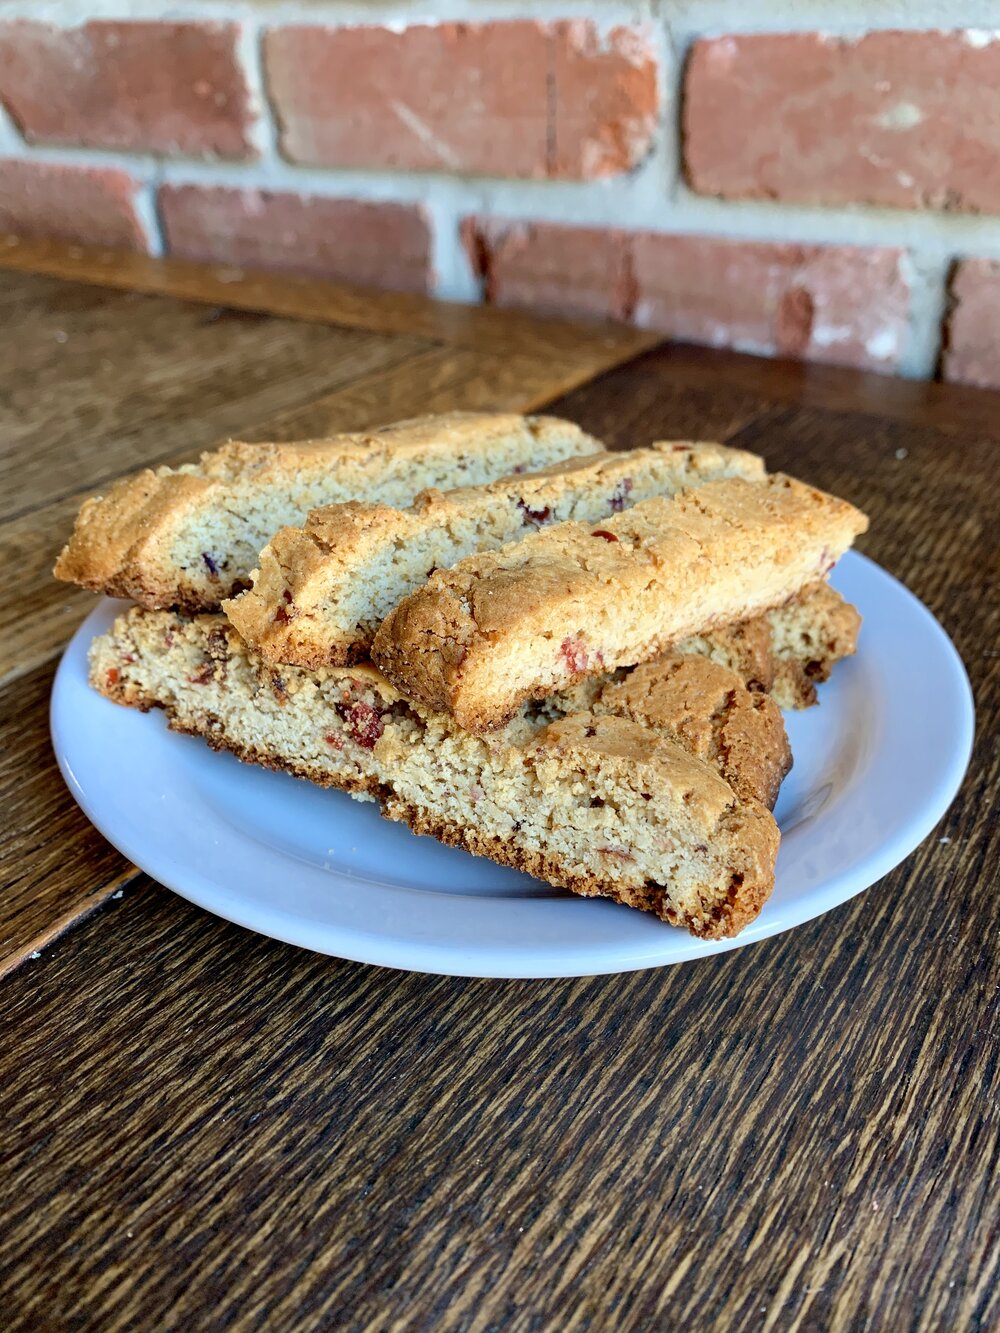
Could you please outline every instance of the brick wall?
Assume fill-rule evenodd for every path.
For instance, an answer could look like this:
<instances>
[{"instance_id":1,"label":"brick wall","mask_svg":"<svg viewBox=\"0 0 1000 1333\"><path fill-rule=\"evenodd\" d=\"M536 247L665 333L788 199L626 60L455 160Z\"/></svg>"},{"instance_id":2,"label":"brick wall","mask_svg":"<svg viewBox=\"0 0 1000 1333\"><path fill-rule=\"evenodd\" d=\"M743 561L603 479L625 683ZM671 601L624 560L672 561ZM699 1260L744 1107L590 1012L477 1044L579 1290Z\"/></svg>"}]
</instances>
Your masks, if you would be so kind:
<instances>
[{"instance_id":1,"label":"brick wall","mask_svg":"<svg viewBox=\"0 0 1000 1333\"><path fill-rule=\"evenodd\" d=\"M799 0L649 0L645 2L444 0L417 15L405 1L190 0L178 6L152 0L7 0L0 11L0 230L174 254L226 264L286 268L384 287L597 318L622 319L711 345L1000 387L1000 38L995 1Z\"/></svg>"}]
</instances>

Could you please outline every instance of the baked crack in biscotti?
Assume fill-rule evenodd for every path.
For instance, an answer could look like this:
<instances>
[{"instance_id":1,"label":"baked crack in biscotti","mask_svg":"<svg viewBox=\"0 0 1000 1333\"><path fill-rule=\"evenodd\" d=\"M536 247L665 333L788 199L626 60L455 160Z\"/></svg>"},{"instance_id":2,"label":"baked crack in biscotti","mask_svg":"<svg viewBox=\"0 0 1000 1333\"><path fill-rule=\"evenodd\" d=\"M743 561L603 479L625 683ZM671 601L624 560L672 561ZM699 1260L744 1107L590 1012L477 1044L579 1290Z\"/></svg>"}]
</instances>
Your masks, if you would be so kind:
<instances>
[{"instance_id":1,"label":"baked crack in biscotti","mask_svg":"<svg viewBox=\"0 0 1000 1333\"><path fill-rule=\"evenodd\" d=\"M544 696L580 676L650 660L676 640L711 627L751 618L782 603L827 573L868 521L854 506L781 474L753 483L739 478L715 481L671 499L650 499L599 524L563 523L495 551L471 556L435 574L386 618L375 637L372 658L400 691L429 708L451 713L464 728L479 733L504 725L524 699Z\"/></svg>"},{"instance_id":2,"label":"baked crack in biscotti","mask_svg":"<svg viewBox=\"0 0 1000 1333\"><path fill-rule=\"evenodd\" d=\"M478 485L513 472L533 469L598 450L602 445L574 424L549 417L523 417L515 414L459 412L413 419L370 432L342 435L324 440L269 444L228 443L196 464L142 471L115 484L106 495L92 497L82 505L71 539L56 562L55 576L111 596L129 597L147 608L177 607L191 611L216 608L223 598L246 586L262 546L282 527L301 524L309 511L321 505L359 499L404 507L424 488Z\"/></svg>"},{"instance_id":3,"label":"baked crack in biscotti","mask_svg":"<svg viewBox=\"0 0 1000 1333\"><path fill-rule=\"evenodd\" d=\"M549 524L567 521L598 522L652 496L670 496L713 480L737 475L755 481L765 476L764 462L755 455L718 445L668 442L623 453L603 453L558 464L539 472L445 492L426 490L407 510L356 502L322 508L309 515L303 528L281 529L261 552L252 588L223 607L248 644L269 661L311 666L344 664L367 656L379 624L403 598L420 587L435 569L448 568L474 552L495 550Z\"/></svg>"},{"instance_id":4,"label":"baked crack in biscotti","mask_svg":"<svg viewBox=\"0 0 1000 1333\"><path fill-rule=\"evenodd\" d=\"M110 699L143 709L164 707L173 728L195 734L248 760L379 801L384 814L413 828L588 896L599 895L648 911L706 938L735 934L756 916L772 887L779 832L763 800L771 800L790 760L780 718L772 701L753 702L739 679L711 662L666 662L659 676L648 670L643 683L644 706L637 693L618 715L614 697L596 699L597 711L558 716L558 702L548 700L548 714L527 707L501 732L482 739L459 729L451 718L410 704L371 667L275 670L250 653L223 616L201 615L190 621L174 613L131 610L92 646L91 682ZM720 775L736 763L736 745L755 757L739 775L739 793Z\"/></svg>"}]
</instances>

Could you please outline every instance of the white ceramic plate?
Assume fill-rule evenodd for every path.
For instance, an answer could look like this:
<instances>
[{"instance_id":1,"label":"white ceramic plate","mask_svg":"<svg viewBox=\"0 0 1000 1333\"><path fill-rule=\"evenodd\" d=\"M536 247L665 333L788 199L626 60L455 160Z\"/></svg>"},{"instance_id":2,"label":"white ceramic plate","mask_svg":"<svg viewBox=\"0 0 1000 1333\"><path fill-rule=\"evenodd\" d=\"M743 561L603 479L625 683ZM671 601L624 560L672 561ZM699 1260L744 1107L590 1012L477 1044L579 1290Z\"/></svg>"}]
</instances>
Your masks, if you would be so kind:
<instances>
[{"instance_id":1,"label":"white ceramic plate","mask_svg":"<svg viewBox=\"0 0 1000 1333\"><path fill-rule=\"evenodd\" d=\"M156 879L212 913L280 940L349 959L425 972L494 977L546 977L606 973L681 962L753 943L811 919L857 894L886 874L925 838L951 803L968 764L973 732L973 701L962 663L942 628L917 599L871 561L850 552L835 571L834 584L865 616L858 656L838 666L814 709L785 715L795 762L775 810L782 832L775 891L758 919L736 939L707 942L611 902L578 898L383 820L373 805L213 753L199 740L169 733L161 713L145 715L113 705L87 687L86 649L125 604L107 600L97 607L70 643L55 679L51 715L53 742L63 775L86 814L117 848Z\"/></svg>"}]
</instances>

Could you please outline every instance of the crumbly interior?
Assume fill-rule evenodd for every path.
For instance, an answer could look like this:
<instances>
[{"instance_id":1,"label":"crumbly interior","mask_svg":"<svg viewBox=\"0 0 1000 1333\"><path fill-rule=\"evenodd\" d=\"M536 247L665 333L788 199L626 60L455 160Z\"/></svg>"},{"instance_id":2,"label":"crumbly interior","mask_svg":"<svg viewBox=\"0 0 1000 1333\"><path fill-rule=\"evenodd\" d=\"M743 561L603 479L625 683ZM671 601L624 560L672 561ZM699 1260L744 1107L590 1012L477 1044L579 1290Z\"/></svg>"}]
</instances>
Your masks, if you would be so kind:
<instances>
[{"instance_id":1,"label":"crumbly interior","mask_svg":"<svg viewBox=\"0 0 1000 1333\"><path fill-rule=\"evenodd\" d=\"M360 498L390 506L405 506L425 487L478 486L521 466L552 463L595 443L568 422L565 430L534 431L530 419L476 440L476 448L456 450L448 437L427 440L417 455L394 444L346 452L333 463L322 456L310 464L301 463L294 474L278 484L254 474L241 474L226 480L226 493L198 516L197 522L177 532L165 556L170 567L177 570L181 581L218 597L220 585L245 584L258 562L261 549L277 530L303 522L311 509ZM206 553L220 573L216 583L206 566Z\"/></svg>"},{"instance_id":2,"label":"crumbly interior","mask_svg":"<svg viewBox=\"0 0 1000 1333\"><path fill-rule=\"evenodd\" d=\"M763 461L755 455L714 444L665 442L623 453L603 453L558 464L538 472L478 486L422 493L409 509L354 503L325 507L310 514L303 528L284 528L262 549L251 589L223 607L246 641L267 660L309 666L346 663L368 655L378 625L404 597L418 589L436 569L448 568L475 552L496 550L548 525L567 521L597 523L653 496L671 496L709 481L736 476L755 481L764 477Z\"/></svg>"},{"instance_id":3,"label":"crumbly interior","mask_svg":"<svg viewBox=\"0 0 1000 1333\"><path fill-rule=\"evenodd\" d=\"M674 653L703 655L737 673L752 690L768 691L780 708L797 709L811 706L817 702L817 685L828 679L835 663L855 653L862 618L854 606L844 600L825 580L814 583L786 603L755 618L677 641L672 647Z\"/></svg>"},{"instance_id":4,"label":"crumbly interior","mask_svg":"<svg viewBox=\"0 0 1000 1333\"><path fill-rule=\"evenodd\" d=\"M625 716L597 696L603 712L561 712L556 700L546 710L526 708L506 729L485 739L460 730L451 718L411 705L372 667L306 669L268 666L250 652L222 616L182 616L132 609L92 646L92 681L106 696L138 708L164 707L175 729L191 732L246 759L378 800L387 816L587 895L600 894L645 909L707 938L734 933L756 915L770 890L779 834L767 809L748 789L738 795L720 773L727 761L718 744L692 742L697 696L711 702L712 715L701 718L701 732L724 729L726 708L714 685L706 688L697 662L684 669L693 692L687 703L658 699L653 678L646 683L655 704L646 712L632 700ZM731 725L747 729L746 745L768 756L751 785L768 799L788 764L787 746L754 708L737 707ZM664 694L677 695L679 671L673 665L661 672ZM741 699L749 693L733 674L729 690ZM723 669L702 661L716 685Z\"/></svg>"},{"instance_id":5,"label":"crumbly interior","mask_svg":"<svg viewBox=\"0 0 1000 1333\"><path fill-rule=\"evenodd\" d=\"M57 576L115 596L128 596L147 607L215 608L223 598L246 586L260 550L279 528L303 522L311 508L358 498L394 505L408 505L422 488L478 485L518 470L541 466L600 449L600 444L571 423L544 417L527 418L512 414L453 413L401 423L372 433L285 444L229 444L195 464L138 473L83 504L72 538L56 563Z\"/></svg>"},{"instance_id":6,"label":"crumbly interior","mask_svg":"<svg viewBox=\"0 0 1000 1333\"><path fill-rule=\"evenodd\" d=\"M770 809L776 800L781 783L792 762L779 707L768 694L734 686L734 672L698 655L675 655L638 666L621 680L605 686L594 703L593 712L630 718L679 739L686 750L704 760L721 775L739 797L761 800Z\"/></svg>"},{"instance_id":7,"label":"crumbly interior","mask_svg":"<svg viewBox=\"0 0 1000 1333\"><path fill-rule=\"evenodd\" d=\"M467 729L481 732L504 724L525 697L540 697L579 676L649 660L675 640L710 627L749 618L783 604L805 586L824 577L868 520L853 506L780 474L752 484L740 478L715 481L671 499L650 499L600 524L562 523L491 553L479 553L433 575L423 587L402 601L379 628L371 656L398 688L427 706L449 712Z\"/></svg>"}]
</instances>

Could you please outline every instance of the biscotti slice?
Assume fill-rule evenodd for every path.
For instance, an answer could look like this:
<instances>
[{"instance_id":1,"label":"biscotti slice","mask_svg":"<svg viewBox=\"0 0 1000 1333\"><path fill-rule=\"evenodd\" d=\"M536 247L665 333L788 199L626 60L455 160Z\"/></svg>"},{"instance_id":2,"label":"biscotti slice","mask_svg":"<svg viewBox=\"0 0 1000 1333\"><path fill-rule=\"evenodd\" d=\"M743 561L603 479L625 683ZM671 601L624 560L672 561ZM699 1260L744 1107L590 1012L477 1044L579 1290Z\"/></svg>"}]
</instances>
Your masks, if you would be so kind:
<instances>
[{"instance_id":1,"label":"biscotti slice","mask_svg":"<svg viewBox=\"0 0 1000 1333\"><path fill-rule=\"evenodd\" d=\"M91 682L110 699L143 709L165 708L171 725L254 762L379 801L385 814L442 839L586 895L600 894L649 911L707 938L735 933L756 915L771 889L779 833L768 810L757 799L737 795L712 763L685 750L681 733L671 730L678 708L663 707L660 727L612 714L577 714L552 722L524 710L504 731L482 739L459 729L451 718L410 704L372 667L274 670L250 652L221 615L182 616L133 608L93 643ZM783 769L787 752L754 716L747 716L747 745L774 749L772 765Z\"/></svg>"},{"instance_id":2,"label":"biscotti slice","mask_svg":"<svg viewBox=\"0 0 1000 1333\"><path fill-rule=\"evenodd\" d=\"M673 499L649 499L599 525L565 522L496 551L465 558L452 569L436 572L425 586L405 599L383 622L373 644L373 660L403 693L428 707L452 713L463 727L478 733L503 725L524 698L544 696L578 676L647 661L683 637L771 610L828 572L868 521L854 506L779 473L755 483L738 478L712 482Z\"/></svg>"},{"instance_id":3,"label":"biscotti slice","mask_svg":"<svg viewBox=\"0 0 1000 1333\"><path fill-rule=\"evenodd\" d=\"M711 480L737 475L755 481L766 474L758 456L719 445L667 442L624 453L606 453L567 461L533 474L501 479L483 486L423 492L409 509L394 509L385 505L353 503L326 507L310 513L303 528L281 529L261 552L252 588L223 607L246 641L267 660L309 666L344 664L368 655L378 625L403 598L421 586L435 569L447 568L474 552L495 550L548 524L571 520L594 523L655 495L671 496Z\"/></svg>"},{"instance_id":4,"label":"biscotti slice","mask_svg":"<svg viewBox=\"0 0 1000 1333\"><path fill-rule=\"evenodd\" d=\"M741 800L711 766L630 719L579 714L552 724L522 751L484 764L472 790L442 786L427 765L402 769L383 805L384 814L404 821L414 830L527 872L584 896L601 896L655 915L704 939L734 936L756 917L773 888L779 833L771 813L756 801Z\"/></svg>"},{"instance_id":5,"label":"biscotti slice","mask_svg":"<svg viewBox=\"0 0 1000 1333\"><path fill-rule=\"evenodd\" d=\"M528 470L599 450L602 445L573 424L555 418L496 413L452 413L415 419L370 432L302 442L270 444L229 443L192 465L143 471L115 484L106 495L92 497L82 505L72 537L54 567L57 577L109 595L130 597L147 608L179 607L191 611L217 607L221 599L246 586L261 549L280 527L302 524L311 508L355 499L407 506L423 488L482 484L515 471Z\"/></svg>"},{"instance_id":6,"label":"biscotti slice","mask_svg":"<svg viewBox=\"0 0 1000 1333\"><path fill-rule=\"evenodd\" d=\"M594 713L625 717L680 740L686 750L711 764L741 798L758 800L772 809L792 758L779 708L769 694L750 691L733 672L701 655L668 655L637 667L622 680L605 686L594 706Z\"/></svg>"}]
</instances>

